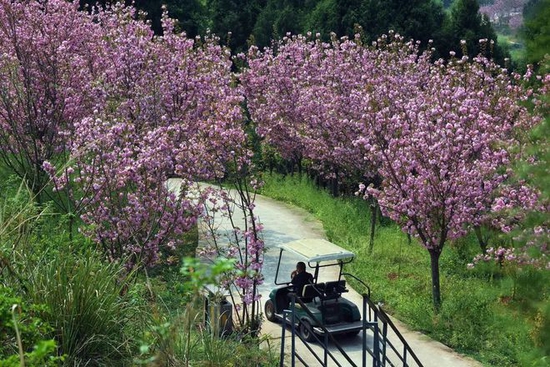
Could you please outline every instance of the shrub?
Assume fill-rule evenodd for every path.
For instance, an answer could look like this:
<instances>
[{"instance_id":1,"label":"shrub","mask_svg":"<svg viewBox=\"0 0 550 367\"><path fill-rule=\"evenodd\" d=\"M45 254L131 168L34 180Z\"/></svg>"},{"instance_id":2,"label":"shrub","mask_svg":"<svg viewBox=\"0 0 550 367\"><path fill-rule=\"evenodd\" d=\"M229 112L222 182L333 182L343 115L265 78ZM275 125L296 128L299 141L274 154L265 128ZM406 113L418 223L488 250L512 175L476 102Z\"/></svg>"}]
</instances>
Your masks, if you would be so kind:
<instances>
[{"instance_id":1,"label":"shrub","mask_svg":"<svg viewBox=\"0 0 550 367\"><path fill-rule=\"evenodd\" d=\"M131 345L127 332L130 325L138 320L136 307L131 304L129 298L124 296L128 283L124 268L117 264L104 264L93 250L74 254L68 251L55 253L52 258L44 257L28 274L28 285L27 296L32 302L46 305L51 312L42 314L43 319L50 324L53 329L52 335L59 345L59 354L66 355L66 365L112 366L123 365L130 355Z\"/></svg>"}]
</instances>

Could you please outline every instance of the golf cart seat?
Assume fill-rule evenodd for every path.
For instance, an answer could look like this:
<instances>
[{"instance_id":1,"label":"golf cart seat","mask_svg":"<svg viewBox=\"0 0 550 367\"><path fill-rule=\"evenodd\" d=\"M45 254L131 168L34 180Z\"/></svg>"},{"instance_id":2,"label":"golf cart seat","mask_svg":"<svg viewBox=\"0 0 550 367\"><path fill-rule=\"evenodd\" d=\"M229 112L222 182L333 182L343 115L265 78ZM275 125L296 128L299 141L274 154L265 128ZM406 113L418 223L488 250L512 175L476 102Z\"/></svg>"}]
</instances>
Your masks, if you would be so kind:
<instances>
[{"instance_id":1,"label":"golf cart seat","mask_svg":"<svg viewBox=\"0 0 550 367\"><path fill-rule=\"evenodd\" d=\"M345 280L341 280L337 281L330 281L325 283L325 299L335 299L340 297L342 293L343 293L348 291L345 286L346 283Z\"/></svg>"},{"instance_id":2,"label":"golf cart seat","mask_svg":"<svg viewBox=\"0 0 550 367\"><path fill-rule=\"evenodd\" d=\"M325 285L324 283L320 283L318 284L306 284L303 288L301 299L305 302L311 302L317 297L322 297L324 292Z\"/></svg>"},{"instance_id":3,"label":"golf cart seat","mask_svg":"<svg viewBox=\"0 0 550 367\"><path fill-rule=\"evenodd\" d=\"M288 294L291 292L291 289L287 287L288 288L282 288L277 291L275 299L276 305L276 309L280 312L285 309L288 308L289 304L290 303Z\"/></svg>"}]
</instances>

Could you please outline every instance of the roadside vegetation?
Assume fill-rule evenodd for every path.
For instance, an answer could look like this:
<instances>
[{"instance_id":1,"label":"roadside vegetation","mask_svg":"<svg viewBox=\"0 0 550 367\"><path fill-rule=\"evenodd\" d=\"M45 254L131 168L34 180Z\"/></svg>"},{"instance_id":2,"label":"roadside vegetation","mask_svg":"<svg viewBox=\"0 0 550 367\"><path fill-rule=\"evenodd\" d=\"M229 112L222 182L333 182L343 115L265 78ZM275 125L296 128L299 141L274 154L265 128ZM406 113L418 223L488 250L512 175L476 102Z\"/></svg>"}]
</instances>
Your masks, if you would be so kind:
<instances>
[{"instance_id":1,"label":"roadside vegetation","mask_svg":"<svg viewBox=\"0 0 550 367\"><path fill-rule=\"evenodd\" d=\"M445 248L441 257L442 306L440 312L436 314L430 306L431 292L429 257L415 239L409 239L395 223L383 217L377 222L373 250L369 251L370 209L367 202L359 198L335 198L327 191L319 187L306 176L266 174L262 194L306 209L322 222L328 239L356 253L357 257L350 267L350 271L371 286L373 301L382 303L391 314L412 328L426 334L452 348L483 362L486 366L548 366L550 318L550 274L547 270L522 269L509 264L501 266L497 263L488 263L474 269L468 269L468 265L479 251L479 246L475 237L471 235L453 242ZM354 288L360 292L360 287L357 283Z\"/></svg>"},{"instance_id":2,"label":"roadside vegetation","mask_svg":"<svg viewBox=\"0 0 550 367\"><path fill-rule=\"evenodd\" d=\"M185 244L171 255L171 262L164 262L146 272L129 272L123 261L105 262L88 239L78 233L70 240L64 220L47 206L37 206L32 199L32 193L14 179L3 176L1 184L0 209L0 269L2 276L0 291L0 367L91 366L258 366L276 366L278 359L278 350L272 350L267 343L261 350L258 346L262 342L238 332L221 337L213 333L211 320L206 317L203 287L215 281L216 271L223 272L234 263L220 263L206 271L207 265L194 262L193 257L198 242L196 229L185 236ZM196 271L190 274L183 260Z\"/></svg>"}]
</instances>

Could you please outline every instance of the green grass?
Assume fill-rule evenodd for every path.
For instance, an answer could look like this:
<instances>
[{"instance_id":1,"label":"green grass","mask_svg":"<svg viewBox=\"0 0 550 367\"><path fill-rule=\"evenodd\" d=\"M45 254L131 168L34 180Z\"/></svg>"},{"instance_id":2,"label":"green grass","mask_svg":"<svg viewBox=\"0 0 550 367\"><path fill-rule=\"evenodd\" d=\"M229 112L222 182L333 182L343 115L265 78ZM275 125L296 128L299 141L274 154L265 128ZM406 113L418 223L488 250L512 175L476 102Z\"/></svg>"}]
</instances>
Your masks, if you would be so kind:
<instances>
[{"instance_id":1,"label":"green grass","mask_svg":"<svg viewBox=\"0 0 550 367\"><path fill-rule=\"evenodd\" d=\"M443 306L437 315L432 309L430 263L428 252L413 239L411 244L398 227L386 219L377 225L372 254L368 250L370 223L370 211L367 203L359 198L333 198L327 192L320 190L307 178L296 176L276 176L266 175L262 194L304 208L315 215L323 224L328 239L356 253L357 258L348 270L362 279L371 287L373 301L384 303L384 308L413 328L425 333L462 353L468 354L489 366L548 366L550 362L543 358L550 342L544 329L549 325L550 315L548 311L550 275L548 271L525 271L487 266L468 271L466 264L480 251L474 236L467 237L446 245L440 260L441 284Z\"/></svg>"}]
</instances>

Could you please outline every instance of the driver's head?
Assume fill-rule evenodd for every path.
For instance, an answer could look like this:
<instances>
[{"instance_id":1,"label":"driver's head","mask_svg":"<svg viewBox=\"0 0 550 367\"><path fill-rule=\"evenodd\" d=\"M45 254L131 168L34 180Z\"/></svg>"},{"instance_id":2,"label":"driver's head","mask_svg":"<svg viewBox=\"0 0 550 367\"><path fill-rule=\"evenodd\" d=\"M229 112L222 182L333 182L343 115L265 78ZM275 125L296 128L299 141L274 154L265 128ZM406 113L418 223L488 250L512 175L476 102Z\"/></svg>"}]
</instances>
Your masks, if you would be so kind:
<instances>
[{"instance_id":1,"label":"driver's head","mask_svg":"<svg viewBox=\"0 0 550 367\"><path fill-rule=\"evenodd\" d=\"M299 272L301 272L305 271L306 267L305 263L301 261L299 262L298 262L296 266L296 270Z\"/></svg>"}]
</instances>

